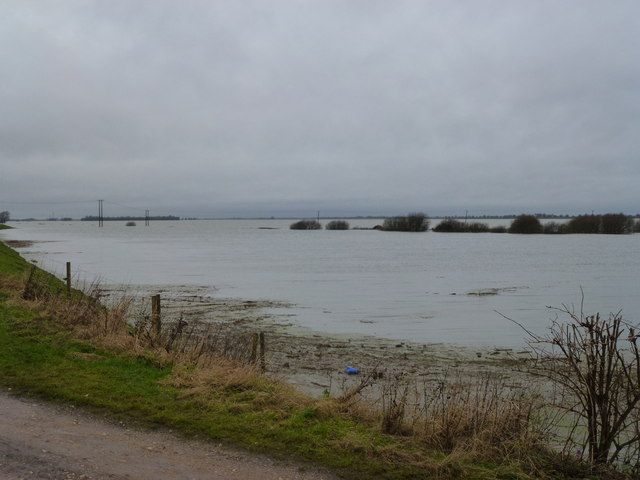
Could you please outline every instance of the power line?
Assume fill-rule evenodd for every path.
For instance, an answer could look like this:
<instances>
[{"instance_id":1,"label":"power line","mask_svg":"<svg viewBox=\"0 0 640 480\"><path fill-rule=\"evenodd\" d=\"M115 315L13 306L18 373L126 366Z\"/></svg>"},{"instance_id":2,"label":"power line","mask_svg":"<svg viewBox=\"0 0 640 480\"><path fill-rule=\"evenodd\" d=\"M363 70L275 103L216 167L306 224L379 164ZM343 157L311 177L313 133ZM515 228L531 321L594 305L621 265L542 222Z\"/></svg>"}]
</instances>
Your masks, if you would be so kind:
<instances>
[{"instance_id":1,"label":"power line","mask_svg":"<svg viewBox=\"0 0 640 480\"><path fill-rule=\"evenodd\" d=\"M141 210L144 208L140 207L134 207L117 203L115 202L109 201L105 201L105 203L112 205L118 206L120 207L129 209L134 210Z\"/></svg>"}]
</instances>

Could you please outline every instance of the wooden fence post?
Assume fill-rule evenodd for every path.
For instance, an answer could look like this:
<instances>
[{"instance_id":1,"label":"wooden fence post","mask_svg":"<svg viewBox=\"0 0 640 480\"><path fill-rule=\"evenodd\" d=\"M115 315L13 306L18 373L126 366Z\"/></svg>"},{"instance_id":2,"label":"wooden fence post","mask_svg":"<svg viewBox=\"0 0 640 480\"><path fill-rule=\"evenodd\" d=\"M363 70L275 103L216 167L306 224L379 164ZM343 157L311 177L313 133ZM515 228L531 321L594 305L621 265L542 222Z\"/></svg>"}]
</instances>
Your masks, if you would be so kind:
<instances>
[{"instance_id":1,"label":"wooden fence post","mask_svg":"<svg viewBox=\"0 0 640 480\"><path fill-rule=\"evenodd\" d=\"M66 262L66 292L69 297L71 293L71 262Z\"/></svg>"},{"instance_id":2,"label":"wooden fence post","mask_svg":"<svg viewBox=\"0 0 640 480\"><path fill-rule=\"evenodd\" d=\"M258 337L259 339L258 333L253 333L252 336L252 347L250 359L250 364L255 364L257 359Z\"/></svg>"},{"instance_id":3,"label":"wooden fence post","mask_svg":"<svg viewBox=\"0 0 640 480\"><path fill-rule=\"evenodd\" d=\"M161 329L161 304L160 295L159 294L151 296L151 300L152 309L151 318L151 326L152 336L157 339L160 335Z\"/></svg>"}]
</instances>

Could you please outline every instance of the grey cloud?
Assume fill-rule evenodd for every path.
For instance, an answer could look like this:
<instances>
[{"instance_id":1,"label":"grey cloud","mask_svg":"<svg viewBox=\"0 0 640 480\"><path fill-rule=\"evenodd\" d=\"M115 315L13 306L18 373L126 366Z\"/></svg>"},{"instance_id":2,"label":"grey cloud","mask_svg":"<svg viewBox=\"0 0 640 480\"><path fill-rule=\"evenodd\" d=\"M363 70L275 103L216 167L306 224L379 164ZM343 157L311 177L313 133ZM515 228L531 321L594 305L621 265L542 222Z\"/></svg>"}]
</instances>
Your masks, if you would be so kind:
<instances>
[{"instance_id":1,"label":"grey cloud","mask_svg":"<svg viewBox=\"0 0 640 480\"><path fill-rule=\"evenodd\" d=\"M25 2L0 0L0 60L6 71L0 91L0 165L0 202L14 202L13 213L30 217L50 208L20 206L18 202L93 201L97 195L148 208L178 208L186 215L253 215L261 211L334 210L344 214L370 214L422 209L435 213L468 208L482 213L607 208L636 213L640 111L638 41L640 5L632 1L463 1L459 2L283 0L263 1L99 1ZM598 192L598 199L582 192Z\"/></svg>"}]
</instances>

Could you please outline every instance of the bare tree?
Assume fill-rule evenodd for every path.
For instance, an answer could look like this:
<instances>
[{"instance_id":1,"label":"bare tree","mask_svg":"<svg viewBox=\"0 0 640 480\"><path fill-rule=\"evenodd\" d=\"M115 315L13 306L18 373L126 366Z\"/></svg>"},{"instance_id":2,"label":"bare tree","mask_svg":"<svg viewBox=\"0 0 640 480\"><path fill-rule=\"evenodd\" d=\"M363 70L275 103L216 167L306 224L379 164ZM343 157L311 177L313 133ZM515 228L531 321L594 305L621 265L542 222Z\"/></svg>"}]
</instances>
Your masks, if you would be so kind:
<instances>
[{"instance_id":1,"label":"bare tree","mask_svg":"<svg viewBox=\"0 0 640 480\"><path fill-rule=\"evenodd\" d=\"M564 305L556 311L570 319L563 324L556 317L547 335L539 336L525 329L530 338L529 344L537 355L536 371L563 388L569 395L561 395L562 401L557 406L572 413L573 423L569 430L569 438L566 445L580 445L577 451L594 466L609 464L623 464L637 472L640 467L640 355L637 330L625 322L619 312L604 318L598 314L585 316Z\"/></svg>"},{"instance_id":2,"label":"bare tree","mask_svg":"<svg viewBox=\"0 0 640 480\"><path fill-rule=\"evenodd\" d=\"M3 224L10 220L10 212L6 211L2 211L1 213L0 211L0 224Z\"/></svg>"}]
</instances>

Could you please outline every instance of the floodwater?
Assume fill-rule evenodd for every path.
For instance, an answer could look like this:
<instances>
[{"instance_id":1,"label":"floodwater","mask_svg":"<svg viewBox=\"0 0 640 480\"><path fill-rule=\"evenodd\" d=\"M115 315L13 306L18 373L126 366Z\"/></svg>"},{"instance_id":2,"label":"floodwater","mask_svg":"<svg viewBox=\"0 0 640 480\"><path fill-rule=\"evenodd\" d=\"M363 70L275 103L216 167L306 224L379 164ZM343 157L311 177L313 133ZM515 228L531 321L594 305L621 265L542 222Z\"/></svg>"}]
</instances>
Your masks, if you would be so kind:
<instances>
[{"instance_id":1,"label":"floodwater","mask_svg":"<svg viewBox=\"0 0 640 480\"><path fill-rule=\"evenodd\" d=\"M15 229L0 231L0 240L28 240L40 242L19 250L22 255L63 277L65 262L72 262L75 280L99 280L105 284L193 286L210 288L219 297L277 300L294 305L277 311L299 326L331 334L357 334L409 341L521 347L526 343L524 331L499 313L542 335L556 314L546 306L560 307L564 304L580 309L582 288L585 314L621 311L631 324L640 322L640 235L533 235L446 233L407 233L366 230L332 231L289 231L290 220L200 220L196 221L156 222L129 227L123 222L105 222L104 228L88 222L13 222ZM373 219L350 219L351 226L370 227L382 221ZM490 222L508 226L508 220Z\"/></svg>"}]
</instances>

